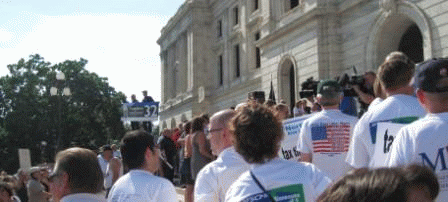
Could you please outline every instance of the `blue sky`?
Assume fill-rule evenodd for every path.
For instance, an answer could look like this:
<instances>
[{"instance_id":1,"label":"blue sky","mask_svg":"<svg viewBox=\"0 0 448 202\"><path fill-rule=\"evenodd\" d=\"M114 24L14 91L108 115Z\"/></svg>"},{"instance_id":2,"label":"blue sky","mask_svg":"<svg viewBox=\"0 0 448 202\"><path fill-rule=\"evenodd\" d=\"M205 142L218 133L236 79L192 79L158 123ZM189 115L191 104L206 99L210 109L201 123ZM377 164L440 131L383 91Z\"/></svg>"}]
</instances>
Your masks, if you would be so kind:
<instances>
[{"instance_id":1,"label":"blue sky","mask_svg":"<svg viewBox=\"0 0 448 202\"><path fill-rule=\"evenodd\" d=\"M148 90L150 95L156 100L160 100L160 60L159 56L160 48L156 42L160 34L161 29L185 0L0 0L0 76L6 75L8 71L6 65L15 63L21 58L27 59L29 55L37 53L53 64L69 59L77 60L81 57L88 60L87 70L109 79L109 83L118 91L124 92L128 97L132 94L136 94L138 99L141 99L141 90Z\"/></svg>"}]
</instances>

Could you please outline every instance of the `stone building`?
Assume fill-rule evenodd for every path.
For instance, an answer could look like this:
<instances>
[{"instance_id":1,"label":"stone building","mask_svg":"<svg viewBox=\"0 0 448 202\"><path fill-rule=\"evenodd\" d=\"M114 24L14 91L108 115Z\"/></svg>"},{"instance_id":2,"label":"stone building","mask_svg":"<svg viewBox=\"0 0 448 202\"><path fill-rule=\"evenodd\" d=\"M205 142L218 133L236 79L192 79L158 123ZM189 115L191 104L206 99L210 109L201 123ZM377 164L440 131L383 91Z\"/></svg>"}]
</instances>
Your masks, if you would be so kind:
<instances>
[{"instance_id":1,"label":"stone building","mask_svg":"<svg viewBox=\"0 0 448 202\"><path fill-rule=\"evenodd\" d=\"M228 108L246 100L248 92L261 90L268 94L272 80L277 99L283 99L289 104L299 98L300 84L312 76L315 80L333 78L344 73L353 74L353 66L361 73L370 70L376 70L388 53L397 50L405 52L416 62L435 57L448 56L448 0L187 0L162 30L158 43L161 47L162 97L160 108L160 126L170 128L183 121L204 113L210 114L222 109Z\"/></svg>"}]
</instances>

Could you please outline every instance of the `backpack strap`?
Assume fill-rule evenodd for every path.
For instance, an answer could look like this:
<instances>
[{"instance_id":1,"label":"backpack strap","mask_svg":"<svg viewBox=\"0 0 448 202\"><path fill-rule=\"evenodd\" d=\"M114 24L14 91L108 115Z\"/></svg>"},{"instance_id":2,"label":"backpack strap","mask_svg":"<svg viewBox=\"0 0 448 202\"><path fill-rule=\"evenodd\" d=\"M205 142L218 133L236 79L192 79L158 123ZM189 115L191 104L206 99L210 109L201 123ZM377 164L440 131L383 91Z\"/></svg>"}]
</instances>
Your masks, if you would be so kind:
<instances>
[{"instance_id":1,"label":"backpack strap","mask_svg":"<svg viewBox=\"0 0 448 202\"><path fill-rule=\"evenodd\" d=\"M271 201L271 202L275 202L274 198L271 196L261 184L255 176L251 170L250 173L251 176L258 186L263 192L264 193L268 195Z\"/></svg>"}]
</instances>

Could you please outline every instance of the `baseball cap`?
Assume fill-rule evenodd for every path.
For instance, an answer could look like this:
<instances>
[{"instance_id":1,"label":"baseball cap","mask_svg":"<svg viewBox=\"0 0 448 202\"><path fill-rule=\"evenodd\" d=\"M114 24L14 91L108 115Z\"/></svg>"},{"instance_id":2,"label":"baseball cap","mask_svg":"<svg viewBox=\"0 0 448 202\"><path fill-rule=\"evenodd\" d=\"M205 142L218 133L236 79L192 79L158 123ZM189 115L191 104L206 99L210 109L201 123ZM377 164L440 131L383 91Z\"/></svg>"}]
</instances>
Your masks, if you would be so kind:
<instances>
[{"instance_id":1,"label":"baseball cap","mask_svg":"<svg viewBox=\"0 0 448 202\"><path fill-rule=\"evenodd\" d=\"M317 94L320 94L324 96L333 96L338 93L342 92L341 86L339 84L336 80L321 80L318 85L317 90Z\"/></svg>"},{"instance_id":2,"label":"baseball cap","mask_svg":"<svg viewBox=\"0 0 448 202\"><path fill-rule=\"evenodd\" d=\"M448 92L448 58L435 58L426 61L417 65L417 72L414 79L414 83L415 87L427 92L434 92L438 93L443 92Z\"/></svg>"}]
</instances>

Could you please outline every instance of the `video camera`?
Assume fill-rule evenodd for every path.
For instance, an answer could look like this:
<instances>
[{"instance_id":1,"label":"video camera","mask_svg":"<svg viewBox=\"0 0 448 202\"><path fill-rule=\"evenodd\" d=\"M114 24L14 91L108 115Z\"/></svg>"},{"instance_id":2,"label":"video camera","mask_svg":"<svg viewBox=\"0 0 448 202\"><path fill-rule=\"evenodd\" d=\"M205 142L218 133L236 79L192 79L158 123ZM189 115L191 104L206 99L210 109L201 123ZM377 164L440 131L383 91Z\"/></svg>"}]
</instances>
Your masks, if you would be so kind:
<instances>
[{"instance_id":1,"label":"video camera","mask_svg":"<svg viewBox=\"0 0 448 202\"><path fill-rule=\"evenodd\" d=\"M351 97L356 97L358 96L351 86L356 85L360 86L364 86L365 80L363 75L358 75L357 72L356 67L352 66L353 70L355 74L354 76L349 76L346 72L343 76L335 78L343 89L344 93L344 96ZM319 81L314 81L313 77L309 77L306 81L301 84L303 90L299 92L301 98L305 98L313 96L317 94L317 88Z\"/></svg>"},{"instance_id":2,"label":"video camera","mask_svg":"<svg viewBox=\"0 0 448 202\"><path fill-rule=\"evenodd\" d=\"M351 77L346 74L344 74L339 80L339 84L342 86L346 86L347 84L352 85L357 85L361 86L364 85L365 81L364 77L362 75L358 75L352 76Z\"/></svg>"},{"instance_id":3,"label":"video camera","mask_svg":"<svg viewBox=\"0 0 448 202\"><path fill-rule=\"evenodd\" d=\"M313 77L309 77L306 81L301 84L302 88L302 91L299 92L300 98L306 98L311 97L317 94L317 88L319 81L314 81Z\"/></svg>"},{"instance_id":4,"label":"video camera","mask_svg":"<svg viewBox=\"0 0 448 202\"><path fill-rule=\"evenodd\" d=\"M358 75L357 72L356 67L354 66L352 67L355 74L354 76L348 76L348 74L346 73L341 77L337 79L337 80L342 88L343 86L344 92L344 96L351 97L356 97L358 96L356 92L354 91L352 87L353 85L357 85L361 87L364 86L365 80L363 75Z\"/></svg>"},{"instance_id":5,"label":"video camera","mask_svg":"<svg viewBox=\"0 0 448 202\"><path fill-rule=\"evenodd\" d=\"M351 97L356 97L358 96L351 86L354 85L363 86L365 81L362 75L360 76L358 75L349 77L347 74L345 74L339 79L338 80L339 84L343 87L344 96Z\"/></svg>"}]
</instances>

